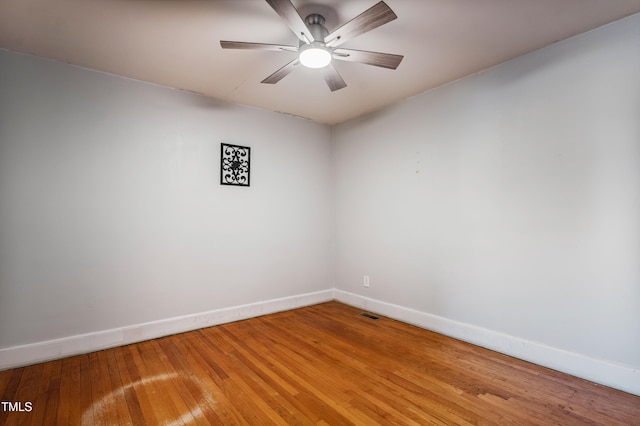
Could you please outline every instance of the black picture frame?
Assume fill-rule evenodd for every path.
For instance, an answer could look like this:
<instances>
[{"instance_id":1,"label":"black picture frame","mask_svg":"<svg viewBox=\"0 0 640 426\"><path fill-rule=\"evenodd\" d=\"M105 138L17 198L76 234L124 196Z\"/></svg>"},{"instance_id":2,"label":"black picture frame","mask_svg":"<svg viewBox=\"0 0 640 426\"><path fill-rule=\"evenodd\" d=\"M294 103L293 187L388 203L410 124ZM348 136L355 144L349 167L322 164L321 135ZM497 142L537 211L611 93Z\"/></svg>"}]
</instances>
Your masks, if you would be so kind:
<instances>
[{"instance_id":1,"label":"black picture frame","mask_svg":"<svg viewBox=\"0 0 640 426\"><path fill-rule=\"evenodd\" d=\"M220 185L243 186L250 187L250 171L251 147L229 144L225 143L221 143L220 170Z\"/></svg>"}]
</instances>

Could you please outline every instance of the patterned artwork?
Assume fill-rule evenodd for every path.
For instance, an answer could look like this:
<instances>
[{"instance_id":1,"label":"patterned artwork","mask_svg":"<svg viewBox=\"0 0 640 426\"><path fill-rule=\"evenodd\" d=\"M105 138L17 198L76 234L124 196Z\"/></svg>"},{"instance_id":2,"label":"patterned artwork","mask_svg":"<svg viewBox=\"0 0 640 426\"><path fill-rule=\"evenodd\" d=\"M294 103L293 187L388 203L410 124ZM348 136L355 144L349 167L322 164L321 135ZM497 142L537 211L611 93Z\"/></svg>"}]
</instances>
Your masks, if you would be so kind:
<instances>
[{"instance_id":1,"label":"patterned artwork","mask_svg":"<svg viewBox=\"0 0 640 426\"><path fill-rule=\"evenodd\" d=\"M250 186L250 147L240 146L222 143L221 146L221 185Z\"/></svg>"}]
</instances>

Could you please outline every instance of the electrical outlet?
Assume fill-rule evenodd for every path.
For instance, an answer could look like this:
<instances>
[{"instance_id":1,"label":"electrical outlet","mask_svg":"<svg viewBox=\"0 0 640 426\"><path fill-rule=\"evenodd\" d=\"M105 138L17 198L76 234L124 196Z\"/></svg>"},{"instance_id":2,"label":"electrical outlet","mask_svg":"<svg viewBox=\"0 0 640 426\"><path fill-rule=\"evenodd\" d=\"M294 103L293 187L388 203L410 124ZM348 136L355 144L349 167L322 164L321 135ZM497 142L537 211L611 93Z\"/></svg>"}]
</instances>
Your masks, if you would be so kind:
<instances>
[{"instance_id":1,"label":"electrical outlet","mask_svg":"<svg viewBox=\"0 0 640 426\"><path fill-rule=\"evenodd\" d=\"M368 275L364 275L363 278L363 286L366 287L370 287L370 279Z\"/></svg>"}]
</instances>

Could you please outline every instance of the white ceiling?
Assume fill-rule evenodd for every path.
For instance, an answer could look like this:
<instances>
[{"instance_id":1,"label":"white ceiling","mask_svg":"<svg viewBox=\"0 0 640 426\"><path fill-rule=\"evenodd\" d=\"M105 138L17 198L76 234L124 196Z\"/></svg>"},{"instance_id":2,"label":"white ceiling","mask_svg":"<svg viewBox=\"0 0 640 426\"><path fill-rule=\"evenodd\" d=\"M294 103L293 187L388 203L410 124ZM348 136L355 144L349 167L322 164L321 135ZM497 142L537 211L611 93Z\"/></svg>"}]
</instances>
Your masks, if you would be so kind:
<instances>
[{"instance_id":1,"label":"white ceiling","mask_svg":"<svg viewBox=\"0 0 640 426\"><path fill-rule=\"evenodd\" d=\"M300 67L275 85L259 84L263 79L295 57L295 53L220 49L220 39L296 45L297 38L264 0L0 0L0 47L32 54L118 75L199 93L215 98L309 118L319 122L332 124L352 118L539 48L640 11L640 0L385 0L397 15L397 19L345 43L342 47L405 55L396 71L350 62L337 62L335 66L349 86L332 94L316 71ZM329 32L374 5L379 0L291 0L303 16L318 12L326 17Z\"/></svg>"}]
</instances>

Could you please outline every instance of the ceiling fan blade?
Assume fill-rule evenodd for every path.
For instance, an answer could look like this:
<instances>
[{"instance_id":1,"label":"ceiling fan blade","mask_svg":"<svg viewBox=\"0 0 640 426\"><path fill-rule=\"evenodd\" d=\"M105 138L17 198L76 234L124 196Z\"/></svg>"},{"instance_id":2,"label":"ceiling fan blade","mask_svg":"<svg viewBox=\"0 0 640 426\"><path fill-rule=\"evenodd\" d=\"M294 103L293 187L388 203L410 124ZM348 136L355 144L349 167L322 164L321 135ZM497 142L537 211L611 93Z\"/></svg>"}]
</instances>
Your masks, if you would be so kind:
<instances>
[{"instance_id":1,"label":"ceiling fan blade","mask_svg":"<svg viewBox=\"0 0 640 426\"><path fill-rule=\"evenodd\" d=\"M263 80L261 83L268 84L275 84L295 69L299 62L298 58L296 58Z\"/></svg>"},{"instance_id":2,"label":"ceiling fan blade","mask_svg":"<svg viewBox=\"0 0 640 426\"><path fill-rule=\"evenodd\" d=\"M328 47L335 47L353 38L363 34L380 26L397 18L397 16L384 1L380 2L335 30L325 37L325 42Z\"/></svg>"},{"instance_id":3,"label":"ceiling fan blade","mask_svg":"<svg viewBox=\"0 0 640 426\"><path fill-rule=\"evenodd\" d=\"M302 42L309 43L315 41L314 38L296 9L293 5L290 0L266 0L267 2L274 10L279 15L286 21L289 27Z\"/></svg>"},{"instance_id":4,"label":"ceiling fan blade","mask_svg":"<svg viewBox=\"0 0 640 426\"><path fill-rule=\"evenodd\" d=\"M332 92L343 88L347 86L345 82L333 65L334 64L330 64L325 67L321 69L325 81Z\"/></svg>"},{"instance_id":5,"label":"ceiling fan blade","mask_svg":"<svg viewBox=\"0 0 640 426\"><path fill-rule=\"evenodd\" d=\"M223 49L244 49L261 50L284 51L288 51L297 52L299 48L295 46L283 45L270 44L262 43L242 42L236 41L229 41L221 40L220 44Z\"/></svg>"},{"instance_id":6,"label":"ceiling fan blade","mask_svg":"<svg viewBox=\"0 0 640 426\"><path fill-rule=\"evenodd\" d=\"M366 64L395 70L399 65L403 58L403 56L399 55L375 52L355 50L351 49L338 48L333 51L333 58L337 60L358 62Z\"/></svg>"}]
</instances>

